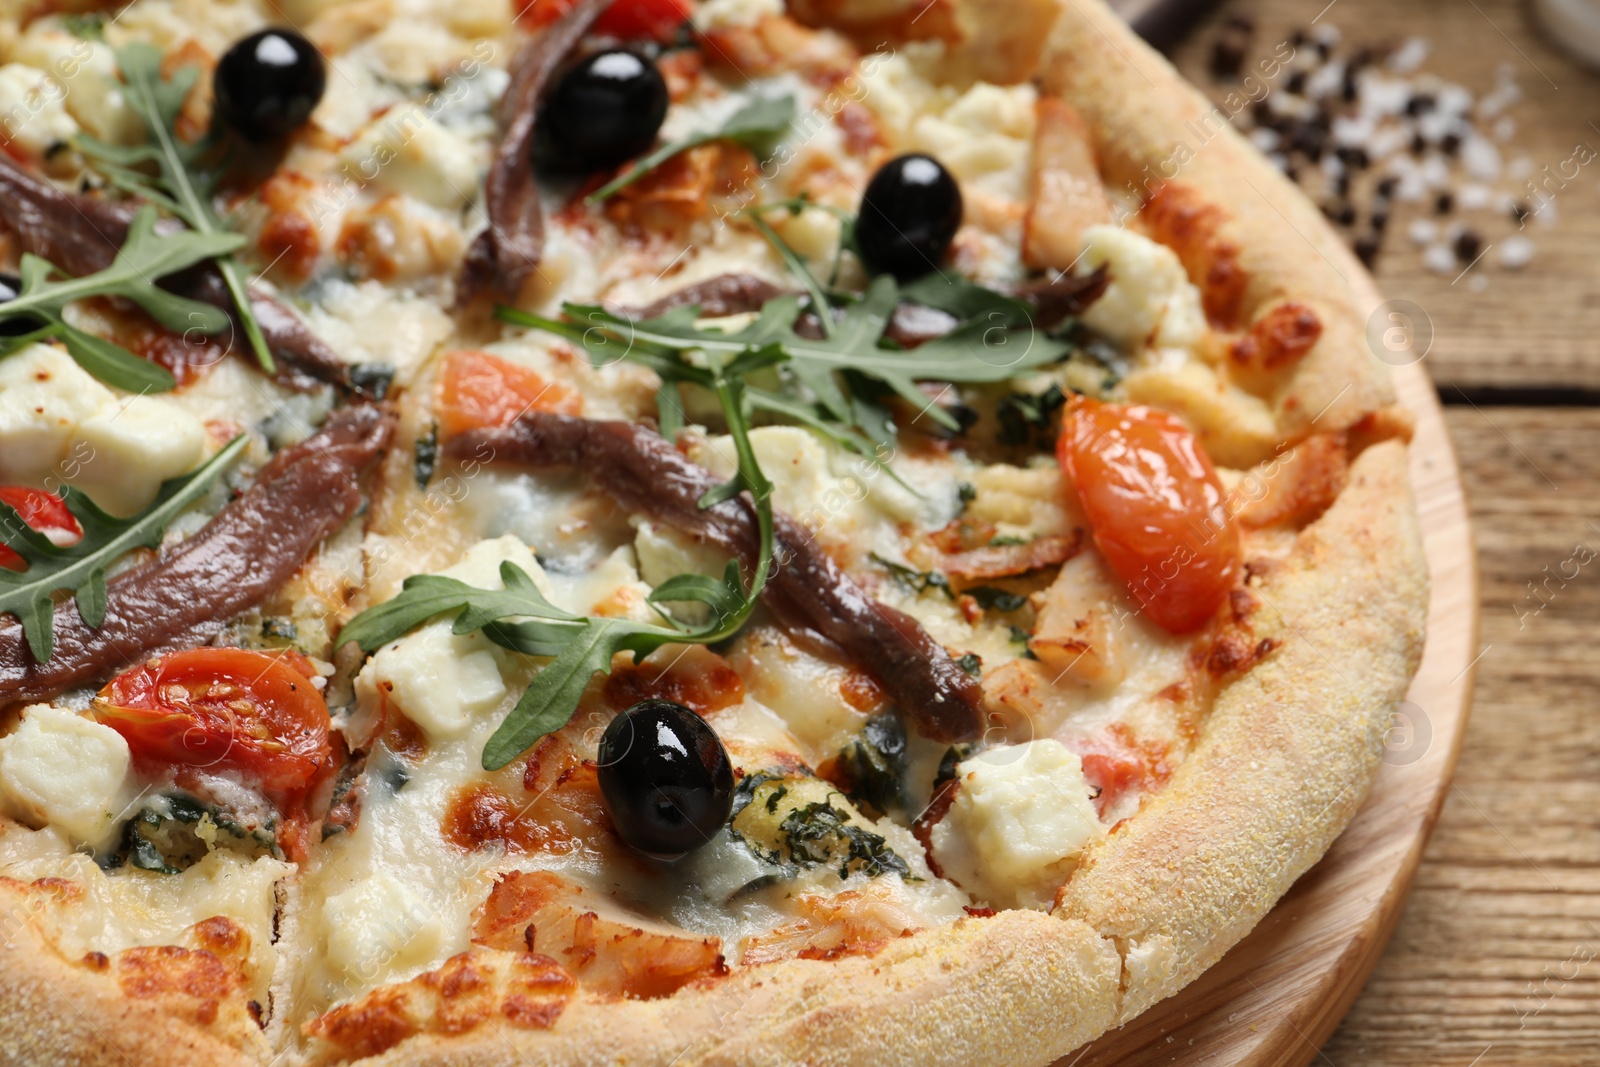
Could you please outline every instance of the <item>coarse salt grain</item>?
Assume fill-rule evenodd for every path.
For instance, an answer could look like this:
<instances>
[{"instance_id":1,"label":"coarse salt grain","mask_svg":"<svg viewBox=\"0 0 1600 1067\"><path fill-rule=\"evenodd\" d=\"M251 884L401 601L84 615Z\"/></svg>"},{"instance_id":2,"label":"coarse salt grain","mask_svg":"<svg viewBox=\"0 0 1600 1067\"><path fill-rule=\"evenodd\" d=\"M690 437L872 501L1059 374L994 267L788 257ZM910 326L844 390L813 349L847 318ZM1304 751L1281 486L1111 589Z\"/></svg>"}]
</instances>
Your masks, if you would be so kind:
<instances>
[{"instance_id":1,"label":"coarse salt grain","mask_svg":"<svg viewBox=\"0 0 1600 1067\"><path fill-rule=\"evenodd\" d=\"M1364 116L1356 117L1336 117L1333 121L1331 129L1335 142L1342 145L1358 146L1366 144L1372 137L1377 123L1372 117Z\"/></svg>"},{"instance_id":2,"label":"coarse salt grain","mask_svg":"<svg viewBox=\"0 0 1600 1067\"><path fill-rule=\"evenodd\" d=\"M1419 37L1412 37L1405 40L1388 58L1386 66L1392 71L1404 74L1416 71L1428 57L1431 47L1427 39Z\"/></svg>"},{"instance_id":3,"label":"coarse salt grain","mask_svg":"<svg viewBox=\"0 0 1600 1067\"><path fill-rule=\"evenodd\" d=\"M1531 158L1524 155L1513 158L1507 168L1507 176L1513 180L1520 181L1530 177L1534 172L1535 167Z\"/></svg>"},{"instance_id":4,"label":"coarse salt grain","mask_svg":"<svg viewBox=\"0 0 1600 1067\"><path fill-rule=\"evenodd\" d=\"M1472 211L1481 210L1489 205L1491 201L1491 192L1489 188L1483 185L1475 183L1468 183L1459 188L1456 195L1456 203L1461 209Z\"/></svg>"},{"instance_id":5,"label":"coarse salt grain","mask_svg":"<svg viewBox=\"0 0 1600 1067\"><path fill-rule=\"evenodd\" d=\"M1489 280L1486 275L1479 273L1475 273L1469 276L1467 283L1468 288L1475 293L1480 293L1486 290L1489 286Z\"/></svg>"},{"instance_id":6,"label":"coarse salt grain","mask_svg":"<svg viewBox=\"0 0 1600 1067\"><path fill-rule=\"evenodd\" d=\"M1438 227L1433 221L1425 219L1418 219L1411 222L1408 228L1408 237L1419 246L1428 245L1438 237Z\"/></svg>"},{"instance_id":7,"label":"coarse salt grain","mask_svg":"<svg viewBox=\"0 0 1600 1067\"><path fill-rule=\"evenodd\" d=\"M1249 136L1252 143L1256 148L1265 153L1270 153L1277 149L1281 141L1281 136L1278 131L1269 127L1259 127L1252 130Z\"/></svg>"},{"instance_id":8,"label":"coarse salt grain","mask_svg":"<svg viewBox=\"0 0 1600 1067\"><path fill-rule=\"evenodd\" d=\"M1343 84L1345 65L1342 61L1332 61L1314 71L1308 78L1305 87L1306 95L1313 98L1323 98L1338 92Z\"/></svg>"},{"instance_id":9,"label":"coarse salt grain","mask_svg":"<svg viewBox=\"0 0 1600 1067\"><path fill-rule=\"evenodd\" d=\"M1508 141L1514 136L1516 129L1516 121L1508 115L1497 120L1493 127L1493 133L1496 139L1503 142Z\"/></svg>"},{"instance_id":10,"label":"coarse salt grain","mask_svg":"<svg viewBox=\"0 0 1600 1067\"><path fill-rule=\"evenodd\" d=\"M1448 162L1442 155L1431 155L1423 161L1420 172L1422 179L1431 189L1446 189L1450 184L1450 172Z\"/></svg>"},{"instance_id":11,"label":"coarse salt grain","mask_svg":"<svg viewBox=\"0 0 1600 1067\"><path fill-rule=\"evenodd\" d=\"M1453 274L1456 270L1456 259L1454 253L1446 244L1435 244L1428 247L1423 254L1423 264L1429 270L1438 274Z\"/></svg>"},{"instance_id":12,"label":"coarse salt grain","mask_svg":"<svg viewBox=\"0 0 1600 1067\"><path fill-rule=\"evenodd\" d=\"M1501 159L1499 151L1491 141L1475 133L1464 141L1461 152L1462 163L1468 174L1482 181L1495 181L1501 176Z\"/></svg>"},{"instance_id":13,"label":"coarse salt grain","mask_svg":"<svg viewBox=\"0 0 1600 1067\"><path fill-rule=\"evenodd\" d=\"M1500 263L1506 268L1512 270L1519 270L1528 265L1533 256L1534 248L1532 241L1522 235L1513 235L1501 242L1499 254Z\"/></svg>"},{"instance_id":14,"label":"coarse salt grain","mask_svg":"<svg viewBox=\"0 0 1600 1067\"><path fill-rule=\"evenodd\" d=\"M1441 111L1459 115L1464 114L1471 109L1473 101L1472 93L1464 87L1454 84L1446 84L1440 90L1437 96L1437 107Z\"/></svg>"}]
</instances>

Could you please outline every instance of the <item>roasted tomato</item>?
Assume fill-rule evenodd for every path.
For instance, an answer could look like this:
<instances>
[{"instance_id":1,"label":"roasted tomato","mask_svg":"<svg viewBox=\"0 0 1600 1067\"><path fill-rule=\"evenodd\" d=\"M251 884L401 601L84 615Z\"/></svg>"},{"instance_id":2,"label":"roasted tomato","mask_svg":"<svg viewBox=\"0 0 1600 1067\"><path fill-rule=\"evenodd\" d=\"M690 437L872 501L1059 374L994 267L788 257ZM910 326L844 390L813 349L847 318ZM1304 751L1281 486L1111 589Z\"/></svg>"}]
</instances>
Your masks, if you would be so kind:
<instances>
[{"instance_id":1,"label":"roasted tomato","mask_svg":"<svg viewBox=\"0 0 1600 1067\"><path fill-rule=\"evenodd\" d=\"M445 358L438 389L438 411L443 434L450 436L472 429L507 426L522 412L536 410L561 414L580 414L582 400L574 390L558 382L550 382L529 368L482 351L469 349L449 352Z\"/></svg>"},{"instance_id":2,"label":"roasted tomato","mask_svg":"<svg viewBox=\"0 0 1600 1067\"><path fill-rule=\"evenodd\" d=\"M47 536L55 545L62 546L71 545L81 539L82 531L77 521L60 497L44 490L16 487L0 487L0 500L14 509L28 527ZM21 556L11 549L0 543L0 567L20 572L25 569L25 562Z\"/></svg>"},{"instance_id":3,"label":"roasted tomato","mask_svg":"<svg viewBox=\"0 0 1600 1067\"><path fill-rule=\"evenodd\" d=\"M1172 633L1191 632L1211 618L1235 584L1239 573L1241 548L1238 530L1224 507L1224 493L1216 471L1195 438L1176 417L1153 408L1103 403L1081 397L1074 399L1057 446L1058 457L1089 522L1096 547L1155 624Z\"/></svg>"},{"instance_id":4,"label":"roasted tomato","mask_svg":"<svg viewBox=\"0 0 1600 1067\"><path fill-rule=\"evenodd\" d=\"M690 0L615 0L596 22L593 29L597 35L628 39L670 40L689 16L691 8ZM519 19L529 26L542 27L556 21L573 7L573 0L531 0L522 7Z\"/></svg>"},{"instance_id":5,"label":"roasted tomato","mask_svg":"<svg viewBox=\"0 0 1600 1067\"><path fill-rule=\"evenodd\" d=\"M93 715L125 737L136 759L148 764L237 771L285 810L302 801L312 785L332 766L328 708L311 680L317 673L307 658L293 651L272 653L230 648L207 647L165 655L121 674L100 691L93 705Z\"/></svg>"}]
</instances>

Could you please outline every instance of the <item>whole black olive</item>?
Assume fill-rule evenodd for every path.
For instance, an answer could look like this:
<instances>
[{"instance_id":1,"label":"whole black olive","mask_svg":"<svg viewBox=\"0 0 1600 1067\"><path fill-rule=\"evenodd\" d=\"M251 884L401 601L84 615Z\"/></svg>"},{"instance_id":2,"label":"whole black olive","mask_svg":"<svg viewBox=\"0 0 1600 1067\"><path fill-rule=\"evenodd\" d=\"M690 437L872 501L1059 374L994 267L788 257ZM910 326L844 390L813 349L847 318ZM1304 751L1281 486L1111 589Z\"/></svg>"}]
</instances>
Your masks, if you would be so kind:
<instances>
[{"instance_id":1,"label":"whole black olive","mask_svg":"<svg viewBox=\"0 0 1600 1067\"><path fill-rule=\"evenodd\" d=\"M589 171L611 167L640 155L652 146L668 109L668 90L659 69L652 60L628 50L606 50L589 55L563 74L546 102L542 121L560 158L558 162L566 169Z\"/></svg>"},{"instance_id":2,"label":"whole black olive","mask_svg":"<svg viewBox=\"0 0 1600 1067\"><path fill-rule=\"evenodd\" d=\"M618 715L608 726L599 744L598 779L607 810L620 837L635 849L659 859L676 859L707 842L727 820L732 806L733 776L728 754L712 729L692 709L666 700L644 700Z\"/></svg>"},{"instance_id":3,"label":"whole black olive","mask_svg":"<svg viewBox=\"0 0 1600 1067\"><path fill-rule=\"evenodd\" d=\"M38 328L39 324L31 316L8 319L0 322L0 336L15 337L29 333ZM20 279L12 274L0 273L0 305L15 299L21 294L22 285Z\"/></svg>"},{"instance_id":4,"label":"whole black olive","mask_svg":"<svg viewBox=\"0 0 1600 1067\"><path fill-rule=\"evenodd\" d=\"M214 77L215 105L219 119L247 140L263 143L281 137L304 124L321 99L326 86L326 65L320 53L303 35L288 29L267 29L245 37L229 48L218 63Z\"/></svg>"},{"instance_id":5,"label":"whole black olive","mask_svg":"<svg viewBox=\"0 0 1600 1067\"><path fill-rule=\"evenodd\" d=\"M963 218L963 203L958 183L938 161L924 154L909 154L895 158L880 168L870 181L862 198L855 234L861 258L872 273L888 273L901 281L911 280L939 267Z\"/></svg>"}]
</instances>

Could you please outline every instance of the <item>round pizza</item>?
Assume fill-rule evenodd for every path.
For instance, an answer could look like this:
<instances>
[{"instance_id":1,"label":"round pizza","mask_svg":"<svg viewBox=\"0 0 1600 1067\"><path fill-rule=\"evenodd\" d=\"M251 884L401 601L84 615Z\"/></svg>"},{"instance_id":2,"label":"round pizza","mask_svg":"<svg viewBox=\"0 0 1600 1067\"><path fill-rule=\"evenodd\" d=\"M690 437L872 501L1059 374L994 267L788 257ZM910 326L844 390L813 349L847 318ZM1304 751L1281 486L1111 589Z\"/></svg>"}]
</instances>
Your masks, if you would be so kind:
<instances>
[{"instance_id":1,"label":"round pizza","mask_svg":"<svg viewBox=\"0 0 1600 1067\"><path fill-rule=\"evenodd\" d=\"M1312 207L1096 0L135 0L127 5L11 0L0 17L0 1059L5 1064L1043 1064L1126 1022L1196 978L1251 929L1355 814L1420 653L1428 583L1406 471L1410 423L1367 336L1376 290Z\"/></svg>"}]
</instances>

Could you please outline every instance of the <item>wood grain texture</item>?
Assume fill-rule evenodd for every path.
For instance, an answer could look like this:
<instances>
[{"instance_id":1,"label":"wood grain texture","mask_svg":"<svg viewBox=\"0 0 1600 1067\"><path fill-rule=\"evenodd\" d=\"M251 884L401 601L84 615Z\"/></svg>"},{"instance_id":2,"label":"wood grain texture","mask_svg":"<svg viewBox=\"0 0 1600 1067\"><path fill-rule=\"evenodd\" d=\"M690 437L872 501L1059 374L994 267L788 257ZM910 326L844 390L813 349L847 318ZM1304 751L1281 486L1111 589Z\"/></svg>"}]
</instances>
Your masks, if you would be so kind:
<instances>
[{"instance_id":1,"label":"wood grain texture","mask_svg":"<svg viewBox=\"0 0 1600 1067\"><path fill-rule=\"evenodd\" d=\"M1482 623L1476 701L1454 783L1392 943L1360 998L1317 1062L1337 1065L1590 1067L1600 1062L1600 659L1593 647L1600 628L1600 554L1581 564L1600 544L1600 410L1452 407L1446 417L1460 456L1480 550Z\"/></svg>"},{"instance_id":2,"label":"wood grain texture","mask_svg":"<svg viewBox=\"0 0 1600 1067\"><path fill-rule=\"evenodd\" d=\"M1600 254L1600 157L1579 169L1576 178L1554 193L1551 209L1529 222L1526 232L1537 249L1531 265L1517 273L1498 266L1494 247L1473 271L1488 280L1487 288L1476 293L1470 276L1459 281L1428 272L1406 234L1407 223L1419 216L1434 218L1428 205L1396 205L1376 274L1386 297L1414 300L1431 318L1435 342L1425 364L1448 400L1452 388L1600 388ZM1530 25L1519 0L1230 0L1217 6L1171 54L1180 71L1219 101L1232 86L1212 80L1206 66L1219 22L1235 13L1250 16L1256 23L1254 55L1264 55L1323 12L1318 23L1341 28L1346 44L1393 44L1413 35L1429 39L1433 50L1423 68L1481 95L1494 87L1499 67L1508 67L1526 97L1508 112L1517 124L1513 136L1498 145L1506 162L1524 155L1538 171L1568 161L1580 143L1600 153L1600 76L1565 56ZM1515 225L1498 209L1457 214L1494 243L1515 232ZM1506 178L1496 187L1512 193L1526 184Z\"/></svg>"},{"instance_id":3,"label":"wood grain texture","mask_svg":"<svg viewBox=\"0 0 1600 1067\"><path fill-rule=\"evenodd\" d=\"M1472 685L1471 661L1476 650L1474 553L1456 468L1440 411L1426 377L1416 365L1395 374L1404 401L1418 413L1412 472L1435 589L1429 612L1428 642L1401 728L1391 732L1389 751L1366 805L1320 863L1303 877L1246 939L1190 987L1057 1065L1251 1064L1263 1066L1309 1062L1355 998L1399 918L1405 895L1447 791Z\"/></svg>"}]
</instances>

